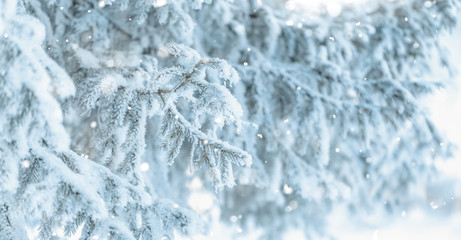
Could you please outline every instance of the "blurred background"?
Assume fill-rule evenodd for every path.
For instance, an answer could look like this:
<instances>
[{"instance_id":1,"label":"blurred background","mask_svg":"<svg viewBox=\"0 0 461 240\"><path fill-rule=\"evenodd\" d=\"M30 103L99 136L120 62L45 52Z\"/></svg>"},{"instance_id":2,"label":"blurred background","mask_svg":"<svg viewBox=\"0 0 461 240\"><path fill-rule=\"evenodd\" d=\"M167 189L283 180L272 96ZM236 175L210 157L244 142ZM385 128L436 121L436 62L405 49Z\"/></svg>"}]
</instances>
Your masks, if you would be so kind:
<instances>
[{"instance_id":1,"label":"blurred background","mask_svg":"<svg viewBox=\"0 0 461 240\"><path fill-rule=\"evenodd\" d=\"M433 77L438 78L446 78L446 87L440 90L434 95L425 99L425 103L435 123L443 132L456 146L454 156L447 160L438 160L437 165L438 169L446 176L454 180L446 184L454 184L453 188L455 192L452 197L441 199L437 196L433 196L437 201L430 204L424 209L411 209L404 213L398 218L390 219L388 223L375 226L351 222L340 213L334 214L330 231L338 240L433 240L437 239L450 240L461 240L461 124L461 28L460 24L461 19L458 12L458 26L450 33L445 34L441 39L441 43L445 48L450 60L455 70L454 77L449 74L446 69L439 69L435 72ZM449 201L456 202L448 209L443 209ZM296 237L290 238L286 239L301 239ZM440 188L449 186L435 186Z\"/></svg>"},{"instance_id":2,"label":"blurred background","mask_svg":"<svg viewBox=\"0 0 461 240\"><path fill-rule=\"evenodd\" d=\"M438 79L442 78L446 84L445 88L441 88L433 95L426 98L423 102L438 128L457 146L453 156L447 160L439 160L436 165L443 175L452 181L446 181L447 186L427 186L438 190L438 194L442 188L455 189L455 192L448 192L443 196L436 195L427 197L430 204L423 208L417 207L401 212L400 216L389 216L373 214L370 218L363 219L359 222L349 218L345 210L338 209L330 216L328 231L331 235L329 239L319 235L318 239L356 240L433 240L437 239L450 240L461 240L461 234L461 91L461 18L459 14L458 26L449 33L445 33L440 40L446 51L456 72L449 73L447 69L440 68L435 71L432 77ZM242 232L240 228L220 224L217 220L209 237L197 238L201 240L219 239L226 240L235 239L235 233L241 233L240 240L249 240L256 239L261 233L257 231L249 233ZM192 208L198 211L207 211L211 209L216 220L219 218L219 209L216 205L217 200L215 195L198 191L193 193L189 201ZM341 11L341 5L353 1L362 2L366 0L329 0L321 4L326 4L329 14L333 16ZM293 229L284 236L288 240L301 240L306 239L298 229ZM299 6L300 1L309 11L315 12L318 5L317 1L295 0ZM201 181L197 178L189 188L193 189L201 189ZM239 216L235 216L230 222L236 222Z\"/></svg>"}]
</instances>

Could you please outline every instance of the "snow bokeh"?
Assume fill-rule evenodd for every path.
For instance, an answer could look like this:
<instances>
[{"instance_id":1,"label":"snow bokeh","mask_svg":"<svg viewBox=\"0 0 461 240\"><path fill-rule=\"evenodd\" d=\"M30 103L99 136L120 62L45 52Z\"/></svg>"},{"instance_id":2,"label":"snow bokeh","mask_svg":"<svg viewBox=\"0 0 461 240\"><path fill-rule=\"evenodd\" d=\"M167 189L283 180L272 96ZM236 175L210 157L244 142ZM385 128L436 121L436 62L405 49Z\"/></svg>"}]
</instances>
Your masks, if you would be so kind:
<instances>
[{"instance_id":1,"label":"snow bokeh","mask_svg":"<svg viewBox=\"0 0 461 240\"><path fill-rule=\"evenodd\" d=\"M348 219L346 214L338 212L330 217L330 232L339 240L407 240L411 239L426 240L442 239L447 240L459 240L461 235L461 192L458 190L452 198L445 200L458 202L456 206L448 216L436 213L443 208L443 204L440 206L433 203L429 205L435 213L429 214L427 209L413 209L396 219L390 219L384 224L378 226L359 224ZM433 120L438 128L447 136L448 140L453 142L456 146L454 154L452 158L437 161L436 166L445 176L457 180L457 185L453 189L460 189L461 176L460 172L461 168L461 69L461 45L458 43L461 38L461 26L459 25L450 34L446 34L441 39L441 44L446 47L450 61L454 66L455 72L455 79L451 78L445 69L440 69L434 73L434 77L439 77L447 78L447 87L441 89L431 96L427 98L425 102ZM299 239L297 238L286 238L289 239Z\"/></svg>"},{"instance_id":2,"label":"snow bokeh","mask_svg":"<svg viewBox=\"0 0 461 240\"><path fill-rule=\"evenodd\" d=\"M441 214L437 211L444 211L444 203L432 203L424 209L418 208L402 211L400 215L392 218L380 215L373 218L382 218L377 225L375 219L361 222L351 221L344 209L338 209L328 219L330 225L328 231L337 240L409 240L413 239L424 240L442 239L447 240L459 240L461 235L461 192L455 192L453 197L445 200L457 202L456 207L448 214ZM441 39L441 44L446 47L451 62L457 72L454 79L445 70L441 68L434 72L434 77L446 78L447 87L439 90L434 94L425 99L425 105L437 127L457 146L453 158L436 161L436 165L443 175L461 182L461 93L461 46L458 41L461 37L461 25L458 25L452 32L444 35ZM254 240L261 235L261 231L243 232L239 229L215 221L209 236L201 236L195 239L202 240L211 240L215 239L228 240ZM189 201L189 205L195 210L211 209L214 207L209 195L203 194L193 194ZM301 230L295 228L287 231L284 240L306 240ZM317 3L300 1L291 1L305 3L306 7ZM335 4L342 1L327 1L326 4ZM219 209L214 208L216 219L219 215ZM320 236L311 240L321 240L328 239ZM183 240L189 239L178 236L178 239ZM196 187L198 180L193 180ZM337 147L336 152L341 151ZM288 122L288 119L283 122Z\"/></svg>"},{"instance_id":3,"label":"snow bokeh","mask_svg":"<svg viewBox=\"0 0 461 240\"><path fill-rule=\"evenodd\" d=\"M432 110L436 122L453 142L458 142L458 116L453 109L459 101L456 92L460 88L443 69L434 72L431 51L439 53L437 35L455 24L454 2L396 1L323 1L279 0L261 1L139 0L138 4L122 6L106 1L55 3L35 7L33 0L18 5L18 19L0 12L0 23L8 27L0 35L0 112L0 198L0 239L60 239L79 235L88 239L188 239L255 239L268 240L291 239L403 239L441 236L445 239L458 236L459 200L458 154L447 161L437 160L447 157L451 143L437 129L421 107L420 97L435 91L440 92L427 100L426 106ZM10 9L17 2L0 0L0 9ZM434 161L444 177L435 181ZM445 38L446 43L457 42L457 36ZM438 82L447 84L447 90L438 90ZM195 238L200 233L210 235Z\"/></svg>"}]
</instances>

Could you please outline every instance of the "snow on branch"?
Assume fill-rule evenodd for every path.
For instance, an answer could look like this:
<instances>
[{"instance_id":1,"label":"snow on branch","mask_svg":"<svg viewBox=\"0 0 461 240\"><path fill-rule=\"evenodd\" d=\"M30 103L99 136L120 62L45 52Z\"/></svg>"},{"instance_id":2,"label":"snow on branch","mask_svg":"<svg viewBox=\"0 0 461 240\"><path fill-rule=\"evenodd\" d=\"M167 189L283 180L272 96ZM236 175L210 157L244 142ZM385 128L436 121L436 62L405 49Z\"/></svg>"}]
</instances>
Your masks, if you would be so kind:
<instances>
[{"instance_id":1,"label":"snow on branch","mask_svg":"<svg viewBox=\"0 0 461 240\"><path fill-rule=\"evenodd\" d=\"M224 60L213 58L202 58L196 51L181 44L172 44L167 47L171 54L176 58L177 66L156 70L149 72L141 67L133 67L122 69L106 69L102 70L90 68L80 72L76 79L86 79L77 83L78 92L76 99L83 108L83 112L89 115L95 108L99 113L97 132L98 148L106 164L114 173L131 176L134 184L139 177L136 171L145 145L144 138L146 121L152 112L163 116L161 133L163 137L162 147L168 152L168 161L171 165L177 157L185 140L192 144L191 161L197 169L203 166L209 167L214 187L221 188L225 185L232 187L235 183L231 165L244 166L251 165L251 156L244 151L218 139L215 131L233 123L237 131L240 131L243 111L240 105L227 88L238 82L239 78L237 71ZM179 101L188 100L188 106L182 105L182 109L188 108L194 118L188 121L177 107ZM205 133L203 128L207 121L215 125ZM91 53L78 49L76 57L80 58L83 52L85 56ZM210 80L218 80L224 81L225 86ZM216 79L209 77L216 75Z\"/></svg>"}]
</instances>

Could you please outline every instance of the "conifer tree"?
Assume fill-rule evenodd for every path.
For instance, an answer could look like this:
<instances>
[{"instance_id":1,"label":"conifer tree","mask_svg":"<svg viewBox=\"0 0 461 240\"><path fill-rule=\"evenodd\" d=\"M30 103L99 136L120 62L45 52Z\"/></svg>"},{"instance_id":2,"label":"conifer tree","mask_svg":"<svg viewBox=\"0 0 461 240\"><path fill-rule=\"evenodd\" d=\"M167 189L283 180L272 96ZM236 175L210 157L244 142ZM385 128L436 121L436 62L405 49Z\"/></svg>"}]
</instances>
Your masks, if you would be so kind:
<instances>
[{"instance_id":1,"label":"conifer tree","mask_svg":"<svg viewBox=\"0 0 461 240\"><path fill-rule=\"evenodd\" d=\"M320 232L325 217L336 205L345 204L356 213L380 208L393 213L424 198L424 187L437 175L432 160L450 155L450 148L427 115L419 100L442 85L439 79L430 79L432 58L440 57L440 65L449 66L438 42L439 33L455 26L458 0L420 1L384 1L337 5L306 5L304 1L208 0L0 0L0 218L0 239L27 239L27 231L39 229L39 239L53 239L80 234L80 239L173 239L176 233L189 236L207 232L206 216L200 216L187 205L191 175L210 180L206 186L219 198L223 222L241 215L237 222L247 231L263 228L261 239L280 239L288 226L304 229L307 237Z\"/></svg>"}]
</instances>

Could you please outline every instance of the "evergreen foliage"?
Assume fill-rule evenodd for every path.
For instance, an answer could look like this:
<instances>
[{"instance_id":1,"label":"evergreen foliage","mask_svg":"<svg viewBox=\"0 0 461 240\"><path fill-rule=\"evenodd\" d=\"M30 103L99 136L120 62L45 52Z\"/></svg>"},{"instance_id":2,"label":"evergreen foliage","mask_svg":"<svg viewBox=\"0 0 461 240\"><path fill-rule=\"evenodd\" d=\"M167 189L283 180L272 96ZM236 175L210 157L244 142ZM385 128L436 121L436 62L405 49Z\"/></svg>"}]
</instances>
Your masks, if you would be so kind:
<instances>
[{"instance_id":1,"label":"evergreen foliage","mask_svg":"<svg viewBox=\"0 0 461 240\"><path fill-rule=\"evenodd\" d=\"M244 215L239 222L244 230L253 231L253 225L264 229L262 239L280 239L288 226L302 228L309 237L321 230L326 215L337 203L345 204L353 211L359 213L380 207L387 211L398 211L425 197L424 187L437 175L432 160L450 155L450 144L444 141L419 102L420 98L443 86L439 79L430 79L433 60L437 56L441 65L450 67L438 42L438 34L455 26L458 0L423 1L419 0L395 1L383 0L345 5L335 13L323 5L315 9L303 9L302 1L208 0L0 0L0 239L28 239L26 230L39 229L39 239L57 239L56 232L63 231L66 237L81 233L81 239L173 239L176 233L188 236L207 232L206 216L200 216L187 205L189 192L186 186L194 174L210 181L209 187L218 196L224 222L236 215Z\"/></svg>"}]
</instances>

